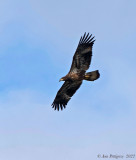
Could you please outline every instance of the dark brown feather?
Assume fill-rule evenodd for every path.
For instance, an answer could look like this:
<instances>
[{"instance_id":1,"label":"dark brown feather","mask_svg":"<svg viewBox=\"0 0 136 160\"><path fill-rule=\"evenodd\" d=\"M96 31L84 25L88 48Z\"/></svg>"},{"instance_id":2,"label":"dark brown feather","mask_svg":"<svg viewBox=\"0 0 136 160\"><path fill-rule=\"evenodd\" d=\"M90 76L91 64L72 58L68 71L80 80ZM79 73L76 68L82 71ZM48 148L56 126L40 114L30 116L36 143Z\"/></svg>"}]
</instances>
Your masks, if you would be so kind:
<instances>
[{"instance_id":1,"label":"dark brown feather","mask_svg":"<svg viewBox=\"0 0 136 160\"><path fill-rule=\"evenodd\" d=\"M92 35L89 36L89 32L86 36L86 32L83 37L82 39L81 37L77 48L75 54L74 54L72 63L69 73L71 72L78 73L83 72L84 70L84 74L89 67L91 62L92 52L92 47L94 43L95 40L94 39L93 41L94 37L91 38Z\"/></svg>"},{"instance_id":2,"label":"dark brown feather","mask_svg":"<svg viewBox=\"0 0 136 160\"><path fill-rule=\"evenodd\" d=\"M60 107L62 111L63 107L65 108L65 106L66 106L68 102L80 86L81 86L82 82L83 81L65 81L64 83L58 92L52 105L52 108L59 110Z\"/></svg>"},{"instance_id":3,"label":"dark brown feather","mask_svg":"<svg viewBox=\"0 0 136 160\"><path fill-rule=\"evenodd\" d=\"M86 36L86 31L83 36L81 36L78 46L74 55L73 58L72 64L69 73L64 77L61 78L65 81L64 83L60 89L57 93L57 94L53 103L52 106L56 111L57 108L57 110L65 108L68 102L77 90L81 86L83 79L92 80L96 79L98 77L93 77L91 76L95 74L89 73L86 76L85 73L87 69L88 69L91 62L92 52L92 47L94 43L94 37L92 37L92 33L90 36L89 33Z\"/></svg>"}]
</instances>

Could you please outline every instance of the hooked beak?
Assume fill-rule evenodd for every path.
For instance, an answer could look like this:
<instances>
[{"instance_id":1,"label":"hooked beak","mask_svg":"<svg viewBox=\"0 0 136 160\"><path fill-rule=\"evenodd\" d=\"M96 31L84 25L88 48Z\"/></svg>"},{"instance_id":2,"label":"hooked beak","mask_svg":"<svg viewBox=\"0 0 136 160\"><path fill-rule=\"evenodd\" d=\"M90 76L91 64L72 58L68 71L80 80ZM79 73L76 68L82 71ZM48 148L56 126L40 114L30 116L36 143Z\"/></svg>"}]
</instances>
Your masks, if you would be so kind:
<instances>
[{"instance_id":1,"label":"hooked beak","mask_svg":"<svg viewBox=\"0 0 136 160\"><path fill-rule=\"evenodd\" d=\"M63 79L62 77L59 81L59 82L62 81L63 81Z\"/></svg>"}]
</instances>

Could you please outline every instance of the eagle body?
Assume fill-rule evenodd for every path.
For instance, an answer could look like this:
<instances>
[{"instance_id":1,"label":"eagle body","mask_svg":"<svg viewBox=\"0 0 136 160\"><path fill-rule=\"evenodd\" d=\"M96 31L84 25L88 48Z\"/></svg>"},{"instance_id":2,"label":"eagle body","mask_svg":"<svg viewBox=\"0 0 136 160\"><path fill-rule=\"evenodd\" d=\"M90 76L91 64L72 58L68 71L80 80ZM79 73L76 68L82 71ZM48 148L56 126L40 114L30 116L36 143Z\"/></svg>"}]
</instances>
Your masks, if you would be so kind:
<instances>
[{"instance_id":1,"label":"eagle body","mask_svg":"<svg viewBox=\"0 0 136 160\"><path fill-rule=\"evenodd\" d=\"M73 58L72 64L70 70L67 75L61 78L60 81L65 81L59 91L58 91L53 103L52 102L52 107L56 110L57 108L57 110L65 108L68 102L74 94L79 88L84 80L91 81L93 81L99 78L100 76L99 72L98 70L91 72L86 72L88 69L90 65L92 56L92 49L95 39L94 41L94 36L93 38L91 34L90 36L88 32L87 36L85 31L85 35L81 36L78 46L74 55Z\"/></svg>"},{"instance_id":2,"label":"eagle body","mask_svg":"<svg viewBox=\"0 0 136 160\"><path fill-rule=\"evenodd\" d=\"M84 79L85 75L85 73L76 73L72 72L70 73L69 73L64 77L61 78L63 82L64 81L80 81Z\"/></svg>"}]
</instances>

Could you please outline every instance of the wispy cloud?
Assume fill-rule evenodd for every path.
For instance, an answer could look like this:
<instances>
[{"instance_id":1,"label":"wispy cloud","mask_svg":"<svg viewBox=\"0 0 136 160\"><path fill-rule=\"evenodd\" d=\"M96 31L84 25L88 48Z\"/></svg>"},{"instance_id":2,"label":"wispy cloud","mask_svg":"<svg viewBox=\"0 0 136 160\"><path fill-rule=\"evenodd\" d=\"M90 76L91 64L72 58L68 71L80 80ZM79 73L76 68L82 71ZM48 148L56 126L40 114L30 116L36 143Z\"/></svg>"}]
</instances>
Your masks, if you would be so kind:
<instances>
[{"instance_id":1,"label":"wispy cloud","mask_svg":"<svg viewBox=\"0 0 136 160\"><path fill-rule=\"evenodd\" d=\"M16 157L21 157L25 159L30 158L35 158L39 155L43 159L47 158L52 159L56 157L50 153L54 152L59 159L75 159L75 157L82 159L84 156L88 159L94 157L94 159L97 159L97 154L102 153L118 153L134 152L135 145L135 141L134 139L136 131L133 126L135 122L130 117L123 113L123 109L119 110L120 116L116 116L111 119L103 112L98 112L91 106L87 106L85 102L83 107L81 103L77 105L77 101L70 103L66 110L62 112L57 112L52 110L49 103L52 99L47 97L47 95L39 93L29 90L20 90L16 91L11 91L4 94L1 98L0 102L1 110L0 108L1 114L0 120L1 132L0 136L1 142L0 146L1 150L0 152L3 159L9 159L9 155L12 160ZM127 117L123 117L124 114Z\"/></svg>"}]
</instances>

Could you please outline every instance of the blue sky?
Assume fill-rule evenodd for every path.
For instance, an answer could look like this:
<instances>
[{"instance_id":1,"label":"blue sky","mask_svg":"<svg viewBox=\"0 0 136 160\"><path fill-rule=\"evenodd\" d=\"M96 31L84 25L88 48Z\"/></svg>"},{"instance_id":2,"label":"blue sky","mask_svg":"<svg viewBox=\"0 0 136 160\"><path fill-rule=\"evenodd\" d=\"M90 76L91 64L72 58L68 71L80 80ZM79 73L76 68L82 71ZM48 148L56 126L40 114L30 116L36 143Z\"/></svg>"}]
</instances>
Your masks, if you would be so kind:
<instances>
[{"instance_id":1,"label":"blue sky","mask_svg":"<svg viewBox=\"0 0 136 160\"><path fill-rule=\"evenodd\" d=\"M90 0L80 1L74 0L64 1L60 0L56 1L30 0L19 1L1 0L0 3L0 81L0 160L13 160L17 159L22 160L46 160L69 160L98 159L97 154L134 154L136 146L136 130L135 126L136 122L136 102L135 98L136 92L136 87L135 83L136 79L135 63L136 55L136 48L135 44L136 40L135 1L118 0L110 1L106 0L100 1L94 1ZM85 82L72 98L66 109L61 112L54 111L50 106L58 90L62 84L57 81L68 72L71 64L73 55L75 51L81 35L86 31L91 33L97 38L93 48L93 53L92 64L89 70L94 70L99 69L101 75L100 79L94 82Z\"/></svg>"}]
</instances>

